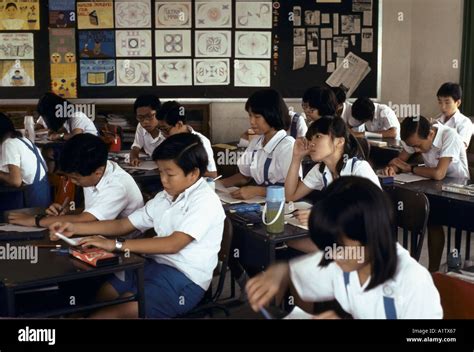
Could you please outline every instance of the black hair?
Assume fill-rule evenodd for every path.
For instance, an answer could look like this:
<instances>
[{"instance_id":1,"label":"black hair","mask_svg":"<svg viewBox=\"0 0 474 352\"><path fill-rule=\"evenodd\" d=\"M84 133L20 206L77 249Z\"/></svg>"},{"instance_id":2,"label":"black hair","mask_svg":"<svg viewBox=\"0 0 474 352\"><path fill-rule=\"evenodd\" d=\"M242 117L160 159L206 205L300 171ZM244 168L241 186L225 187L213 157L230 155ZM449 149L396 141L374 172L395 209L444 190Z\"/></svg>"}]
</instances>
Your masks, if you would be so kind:
<instances>
[{"instance_id":1,"label":"black hair","mask_svg":"<svg viewBox=\"0 0 474 352\"><path fill-rule=\"evenodd\" d=\"M343 154L336 167L336 169L339 175L344 166L345 162L355 157L363 160L363 152L356 138L352 135L343 119L339 117L329 116L324 116L315 121L310 125L306 134L306 139L309 141L318 133L331 136L331 138L344 138L345 140ZM324 172L325 165L322 161L319 166L320 173Z\"/></svg>"},{"instance_id":2,"label":"black hair","mask_svg":"<svg viewBox=\"0 0 474 352\"><path fill-rule=\"evenodd\" d=\"M427 139L431 129L431 125L427 118L421 116L416 117L408 117L403 120L401 124L401 138L404 142L411 137L416 134L422 139Z\"/></svg>"},{"instance_id":3,"label":"black hair","mask_svg":"<svg viewBox=\"0 0 474 352\"><path fill-rule=\"evenodd\" d=\"M186 124L186 115L185 108L180 104L176 101L169 101L164 103L160 109L157 115L158 120L165 121L169 126L174 126L180 121Z\"/></svg>"},{"instance_id":4,"label":"black hair","mask_svg":"<svg viewBox=\"0 0 474 352\"><path fill-rule=\"evenodd\" d=\"M10 118L8 118L5 114L0 112L0 144L4 142L7 138L18 138L22 137L22 136L21 132L17 131L15 128L13 123Z\"/></svg>"},{"instance_id":5,"label":"black hair","mask_svg":"<svg viewBox=\"0 0 474 352\"><path fill-rule=\"evenodd\" d=\"M185 175L187 175L194 170L198 169L201 177L206 172L208 163L208 156L199 136L189 133L179 133L169 137L158 146L154 151L151 158L155 161L160 160L173 160L183 171Z\"/></svg>"},{"instance_id":6,"label":"black hair","mask_svg":"<svg viewBox=\"0 0 474 352\"><path fill-rule=\"evenodd\" d=\"M273 89L263 89L252 94L248 99L245 105L245 109L247 112L262 115L268 125L277 131L282 130L288 130L291 125L291 119L288 108L279 92Z\"/></svg>"},{"instance_id":7,"label":"black hair","mask_svg":"<svg viewBox=\"0 0 474 352\"><path fill-rule=\"evenodd\" d=\"M59 166L60 170L66 173L76 173L82 176L89 176L99 168L99 167L106 166L108 158L108 150L106 144L100 137L89 134L79 134L74 136L65 143L59 160Z\"/></svg>"},{"instance_id":8,"label":"black hair","mask_svg":"<svg viewBox=\"0 0 474 352\"><path fill-rule=\"evenodd\" d=\"M442 85L439 89L437 93L437 97L452 97L455 102L461 100L462 98L462 89L460 85L456 83L448 82Z\"/></svg>"},{"instance_id":9,"label":"black hair","mask_svg":"<svg viewBox=\"0 0 474 352\"><path fill-rule=\"evenodd\" d=\"M373 121L375 112L375 106L371 99L370 99L366 97L362 97L362 98L357 99L352 106L352 116L357 120L361 122Z\"/></svg>"},{"instance_id":10,"label":"black hair","mask_svg":"<svg viewBox=\"0 0 474 352\"><path fill-rule=\"evenodd\" d=\"M308 104L312 109L317 109L320 116L335 115L337 108L337 104L336 97L334 93L330 88L324 87L313 87L306 90L302 98L303 102Z\"/></svg>"},{"instance_id":11,"label":"black hair","mask_svg":"<svg viewBox=\"0 0 474 352\"><path fill-rule=\"evenodd\" d=\"M68 111L72 103L65 99L53 93L49 92L41 97L38 103L37 108L38 113L42 116L47 125L48 129L52 130L56 132L60 129L69 118L67 111Z\"/></svg>"},{"instance_id":12,"label":"black hair","mask_svg":"<svg viewBox=\"0 0 474 352\"><path fill-rule=\"evenodd\" d=\"M135 115L137 110L137 109L141 107L150 107L150 108L158 113L159 110L161 106L161 102L159 98L157 96L149 94L145 94L147 95L141 95L135 100L134 105L134 109Z\"/></svg>"},{"instance_id":13,"label":"black hair","mask_svg":"<svg viewBox=\"0 0 474 352\"><path fill-rule=\"evenodd\" d=\"M17 5L15 3L11 2L6 4L5 9L8 9L9 7L13 7L17 9L18 9Z\"/></svg>"},{"instance_id":14,"label":"black hair","mask_svg":"<svg viewBox=\"0 0 474 352\"><path fill-rule=\"evenodd\" d=\"M328 247L333 248L334 244L341 246L343 236L361 243L365 248L364 255L372 265L371 279L365 291L375 288L392 278L396 272L398 261L397 254L393 207L386 194L368 179L352 176L347 176L339 178L330 184L324 192L324 197L312 207L309 222L309 231L311 240L317 245L320 250L325 251ZM332 260L324 256L319 265L323 267L327 266Z\"/></svg>"},{"instance_id":15,"label":"black hair","mask_svg":"<svg viewBox=\"0 0 474 352\"><path fill-rule=\"evenodd\" d=\"M334 92L336 99L337 104L340 105L344 103L346 101L347 97L347 90L341 87L331 87L330 89Z\"/></svg>"}]
</instances>

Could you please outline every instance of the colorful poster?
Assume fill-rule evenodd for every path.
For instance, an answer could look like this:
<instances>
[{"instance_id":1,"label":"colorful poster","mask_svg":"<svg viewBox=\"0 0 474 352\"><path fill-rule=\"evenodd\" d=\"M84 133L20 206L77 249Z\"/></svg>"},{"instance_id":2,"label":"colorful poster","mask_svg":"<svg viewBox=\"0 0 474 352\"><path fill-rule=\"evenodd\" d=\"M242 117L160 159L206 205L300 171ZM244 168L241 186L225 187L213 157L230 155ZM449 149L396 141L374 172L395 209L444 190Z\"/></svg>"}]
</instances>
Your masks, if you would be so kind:
<instances>
[{"instance_id":1,"label":"colorful poster","mask_svg":"<svg viewBox=\"0 0 474 352\"><path fill-rule=\"evenodd\" d=\"M151 5L150 0L137 0L133 1L121 0L116 0L115 5L115 22L116 28L151 28Z\"/></svg>"},{"instance_id":2,"label":"colorful poster","mask_svg":"<svg viewBox=\"0 0 474 352\"><path fill-rule=\"evenodd\" d=\"M127 60L117 60L117 86L152 86L152 60Z\"/></svg>"},{"instance_id":3,"label":"colorful poster","mask_svg":"<svg viewBox=\"0 0 474 352\"><path fill-rule=\"evenodd\" d=\"M115 60L80 60L80 72L81 86L85 87L116 86L115 69Z\"/></svg>"},{"instance_id":4,"label":"colorful poster","mask_svg":"<svg viewBox=\"0 0 474 352\"><path fill-rule=\"evenodd\" d=\"M6 60L4 61L0 61L0 86L5 87L31 87L35 86L34 67L34 60Z\"/></svg>"},{"instance_id":5,"label":"colorful poster","mask_svg":"<svg viewBox=\"0 0 474 352\"><path fill-rule=\"evenodd\" d=\"M76 63L54 64L54 62L51 66L51 90L56 94L64 98L77 98L77 76Z\"/></svg>"},{"instance_id":6,"label":"colorful poster","mask_svg":"<svg viewBox=\"0 0 474 352\"><path fill-rule=\"evenodd\" d=\"M76 63L75 35L74 29L64 28L59 29L49 29L50 55L50 60L52 64Z\"/></svg>"},{"instance_id":7,"label":"colorful poster","mask_svg":"<svg viewBox=\"0 0 474 352\"><path fill-rule=\"evenodd\" d=\"M235 65L235 79L234 83L236 87L270 87L270 61L254 60L239 60L238 64Z\"/></svg>"},{"instance_id":8,"label":"colorful poster","mask_svg":"<svg viewBox=\"0 0 474 352\"><path fill-rule=\"evenodd\" d=\"M50 28L74 28L76 21L75 4L75 0L49 0L48 7L49 5L49 24Z\"/></svg>"},{"instance_id":9,"label":"colorful poster","mask_svg":"<svg viewBox=\"0 0 474 352\"><path fill-rule=\"evenodd\" d=\"M151 30L132 30L128 31L124 30L116 30L116 56L121 57L148 57L152 56L152 49Z\"/></svg>"},{"instance_id":10,"label":"colorful poster","mask_svg":"<svg viewBox=\"0 0 474 352\"><path fill-rule=\"evenodd\" d=\"M192 85L192 66L191 59L177 59L173 60L156 60L156 86L188 86Z\"/></svg>"},{"instance_id":11,"label":"colorful poster","mask_svg":"<svg viewBox=\"0 0 474 352\"><path fill-rule=\"evenodd\" d=\"M195 59L194 62L194 74L195 72L194 81L194 85L228 85L230 81L230 74L229 59Z\"/></svg>"},{"instance_id":12,"label":"colorful poster","mask_svg":"<svg viewBox=\"0 0 474 352\"><path fill-rule=\"evenodd\" d=\"M79 56L82 58L113 58L115 55L115 40L114 31L110 31L79 31Z\"/></svg>"},{"instance_id":13,"label":"colorful poster","mask_svg":"<svg viewBox=\"0 0 474 352\"><path fill-rule=\"evenodd\" d=\"M170 2L165 2L157 1L155 7L155 22L156 28L191 28L191 17L192 13L191 0L177 0Z\"/></svg>"},{"instance_id":14,"label":"colorful poster","mask_svg":"<svg viewBox=\"0 0 474 352\"><path fill-rule=\"evenodd\" d=\"M236 28L272 28L272 1L258 1L254 2L242 1L237 1L236 6Z\"/></svg>"},{"instance_id":15,"label":"colorful poster","mask_svg":"<svg viewBox=\"0 0 474 352\"><path fill-rule=\"evenodd\" d=\"M113 0L105 1L82 1L78 0L77 5L78 29L101 29L114 28L113 11Z\"/></svg>"},{"instance_id":16,"label":"colorful poster","mask_svg":"<svg viewBox=\"0 0 474 352\"><path fill-rule=\"evenodd\" d=\"M155 33L155 39L156 57L165 57L169 56L176 57L187 56L191 56L191 30L156 30Z\"/></svg>"},{"instance_id":17,"label":"colorful poster","mask_svg":"<svg viewBox=\"0 0 474 352\"><path fill-rule=\"evenodd\" d=\"M236 58L271 58L271 51L272 47L271 44L272 32L245 32L235 32Z\"/></svg>"},{"instance_id":18,"label":"colorful poster","mask_svg":"<svg viewBox=\"0 0 474 352\"><path fill-rule=\"evenodd\" d=\"M38 0L0 0L0 30L40 30L40 8Z\"/></svg>"},{"instance_id":19,"label":"colorful poster","mask_svg":"<svg viewBox=\"0 0 474 352\"><path fill-rule=\"evenodd\" d=\"M22 60L27 59L34 59L34 37L32 33L0 33L0 60L14 60L18 59Z\"/></svg>"},{"instance_id":20,"label":"colorful poster","mask_svg":"<svg viewBox=\"0 0 474 352\"><path fill-rule=\"evenodd\" d=\"M195 31L195 43L196 57L231 57L231 31Z\"/></svg>"},{"instance_id":21,"label":"colorful poster","mask_svg":"<svg viewBox=\"0 0 474 352\"><path fill-rule=\"evenodd\" d=\"M230 0L222 0L212 1L200 0L196 0L195 6L196 12L196 28L232 28L232 4Z\"/></svg>"}]
</instances>

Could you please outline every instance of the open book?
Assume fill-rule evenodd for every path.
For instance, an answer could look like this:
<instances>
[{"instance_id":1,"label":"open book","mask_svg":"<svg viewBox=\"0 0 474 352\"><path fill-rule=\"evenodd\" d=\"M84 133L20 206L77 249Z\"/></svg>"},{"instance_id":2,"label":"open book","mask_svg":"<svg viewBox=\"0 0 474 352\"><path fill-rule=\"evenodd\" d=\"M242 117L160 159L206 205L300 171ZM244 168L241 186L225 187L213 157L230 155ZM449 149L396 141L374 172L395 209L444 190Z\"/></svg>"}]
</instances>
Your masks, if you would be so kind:
<instances>
[{"instance_id":1,"label":"open book","mask_svg":"<svg viewBox=\"0 0 474 352\"><path fill-rule=\"evenodd\" d=\"M293 217L292 213L296 210L307 210L312 208L312 204L305 202L291 202L285 205L285 222L292 225L303 229L308 230L308 226L303 225L297 218Z\"/></svg>"}]
</instances>

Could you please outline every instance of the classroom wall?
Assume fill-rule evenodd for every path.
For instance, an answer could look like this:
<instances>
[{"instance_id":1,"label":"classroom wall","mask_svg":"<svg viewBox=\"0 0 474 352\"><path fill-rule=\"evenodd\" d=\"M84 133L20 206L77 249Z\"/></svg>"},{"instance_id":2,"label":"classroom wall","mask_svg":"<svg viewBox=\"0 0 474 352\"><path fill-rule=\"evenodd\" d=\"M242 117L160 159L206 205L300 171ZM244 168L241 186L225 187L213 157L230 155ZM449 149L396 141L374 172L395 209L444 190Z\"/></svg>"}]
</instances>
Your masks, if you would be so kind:
<instances>
[{"instance_id":1,"label":"classroom wall","mask_svg":"<svg viewBox=\"0 0 474 352\"><path fill-rule=\"evenodd\" d=\"M384 103L401 104L420 104L421 113L428 117L434 117L438 112L436 93L441 84L448 81L459 82L460 68L453 68L453 60L461 58L462 23L463 0L382 0L382 79L380 100ZM248 128L248 118L244 108L244 102L233 103L212 103L211 108L211 122L213 142L217 143L221 142L238 140L240 134ZM301 110L299 101L290 101L289 105L294 106L296 111ZM399 14L403 12L403 22L399 21Z\"/></svg>"}]
</instances>

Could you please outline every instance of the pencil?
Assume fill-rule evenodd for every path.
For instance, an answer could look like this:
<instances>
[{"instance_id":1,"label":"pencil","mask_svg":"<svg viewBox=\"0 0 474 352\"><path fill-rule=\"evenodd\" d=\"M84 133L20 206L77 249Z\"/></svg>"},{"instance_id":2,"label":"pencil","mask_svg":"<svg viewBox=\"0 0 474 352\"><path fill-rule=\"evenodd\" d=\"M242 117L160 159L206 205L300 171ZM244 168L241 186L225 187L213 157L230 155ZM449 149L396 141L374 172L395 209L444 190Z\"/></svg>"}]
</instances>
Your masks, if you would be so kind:
<instances>
[{"instance_id":1,"label":"pencil","mask_svg":"<svg viewBox=\"0 0 474 352\"><path fill-rule=\"evenodd\" d=\"M38 244L40 245L35 245L36 247L41 248L61 248L61 245L57 244L59 245L49 244Z\"/></svg>"}]
</instances>

